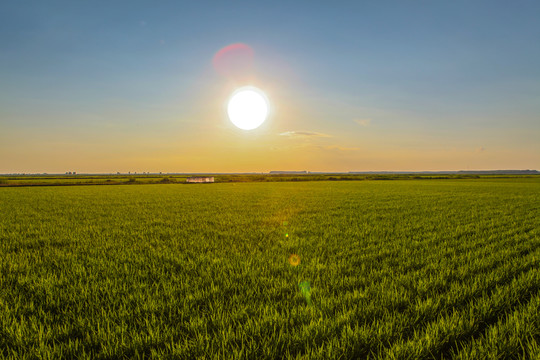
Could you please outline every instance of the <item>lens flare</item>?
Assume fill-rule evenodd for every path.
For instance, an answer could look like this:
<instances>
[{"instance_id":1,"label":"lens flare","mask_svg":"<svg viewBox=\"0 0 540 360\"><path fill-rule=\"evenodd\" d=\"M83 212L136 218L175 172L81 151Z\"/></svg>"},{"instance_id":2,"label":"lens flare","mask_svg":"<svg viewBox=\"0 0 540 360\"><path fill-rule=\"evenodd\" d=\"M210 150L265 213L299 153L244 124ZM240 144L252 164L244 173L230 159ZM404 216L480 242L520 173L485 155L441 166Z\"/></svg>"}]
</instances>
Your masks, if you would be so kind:
<instances>
[{"instance_id":1,"label":"lens flare","mask_svg":"<svg viewBox=\"0 0 540 360\"><path fill-rule=\"evenodd\" d=\"M310 288L310 283L307 281L301 281L299 284L300 291L304 294L309 293L311 289Z\"/></svg>"},{"instance_id":2,"label":"lens flare","mask_svg":"<svg viewBox=\"0 0 540 360\"><path fill-rule=\"evenodd\" d=\"M249 45L241 43L234 43L220 49L213 57L213 65L216 72L222 76L235 81L243 81L252 76L253 70L253 57L254 53L252 48Z\"/></svg>"},{"instance_id":3,"label":"lens flare","mask_svg":"<svg viewBox=\"0 0 540 360\"><path fill-rule=\"evenodd\" d=\"M303 297L305 298L308 305L311 305L311 289L309 281L301 281L299 284L300 291Z\"/></svg>"},{"instance_id":4,"label":"lens flare","mask_svg":"<svg viewBox=\"0 0 540 360\"><path fill-rule=\"evenodd\" d=\"M296 254L291 254L288 260L290 264L290 265L294 266L298 266L300 263L300 256Z\"/></svg>"}]
</instances>

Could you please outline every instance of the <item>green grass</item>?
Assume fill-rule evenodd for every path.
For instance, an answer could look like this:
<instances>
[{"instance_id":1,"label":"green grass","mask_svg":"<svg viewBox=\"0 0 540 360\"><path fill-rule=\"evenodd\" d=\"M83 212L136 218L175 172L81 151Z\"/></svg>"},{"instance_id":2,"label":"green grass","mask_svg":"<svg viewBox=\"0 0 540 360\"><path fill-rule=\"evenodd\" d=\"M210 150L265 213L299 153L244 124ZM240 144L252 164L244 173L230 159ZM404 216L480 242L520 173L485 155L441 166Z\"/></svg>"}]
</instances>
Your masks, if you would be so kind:
<instances>
[{"instance_id":1,"label":"green grass","mask_svg":"<svg viewBox=\"0 0 540 360\"><path fill-rule=\"evenodd\" d=\"M0 188L0 357L18 359L49 358L93 358L104 359L153 357L192 359L228 358L265 359L355 359L367 357L385 359L491 359L532 358L540 353L540 180L535 178L508 179L239 183L183 186L174 185L92 186ZM300 255L300 265L292 266L288 260L291 254Z\"/></svg>"}]
</instances>

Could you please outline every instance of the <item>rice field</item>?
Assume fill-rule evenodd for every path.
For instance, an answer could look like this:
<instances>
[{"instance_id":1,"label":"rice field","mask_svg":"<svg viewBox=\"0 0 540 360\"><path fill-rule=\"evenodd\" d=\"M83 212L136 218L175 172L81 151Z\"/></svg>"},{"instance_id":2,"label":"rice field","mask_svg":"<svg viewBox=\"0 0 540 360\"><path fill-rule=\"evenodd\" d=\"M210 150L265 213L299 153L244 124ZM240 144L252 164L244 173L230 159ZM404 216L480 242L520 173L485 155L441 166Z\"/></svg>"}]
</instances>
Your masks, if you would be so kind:
<instances>
[{"instance_id":1,"label":"rice field","mask_svg":"<svg viewBox=\"0 0 540 360\"><path fill-rule=\"evenodd\" d=\"M0 357L14 359L97 359L156 358L202 359L523 359L540 357L540 178L516 178L500 179L235 183L195 185L163 184L119 186L0 187Z\"/></svg>"}]
</instances>

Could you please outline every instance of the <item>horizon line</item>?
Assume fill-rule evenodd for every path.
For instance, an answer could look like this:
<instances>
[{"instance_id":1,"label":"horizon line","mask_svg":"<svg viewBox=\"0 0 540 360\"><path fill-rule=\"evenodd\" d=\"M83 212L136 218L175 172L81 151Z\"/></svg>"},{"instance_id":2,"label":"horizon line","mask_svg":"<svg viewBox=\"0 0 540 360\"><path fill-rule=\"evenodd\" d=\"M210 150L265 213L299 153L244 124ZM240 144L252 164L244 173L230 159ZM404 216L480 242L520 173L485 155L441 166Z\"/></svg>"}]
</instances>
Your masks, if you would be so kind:
<instances>
[{"instance_id":1,"label":"horizon line","mask_svg":"<svg viewBox=\"0 0 540 360\"><path fill-rule=\"evenodd\" d=\"M273 170L265 172L249 171L225 172L149 172L77 172L73 171L69 172L22 172L0 173L0 176L5 176L46 175L66 175L70 176L85 175L180 175L203 174L217 174L221 175L234 174L265 174L269 175L288 174L304 175L313 174L386 174L390 173L409 174L419 174L423 173L440 174L478 172L486 173L489 172L495 172L499 173L503 172L524 173L540 173L540 171L533 169L492 169L486 170L475 169L471 170L417 170L413 171L403 170L383 170L379 171L369 170L363 171L359 170L341 171L320 171L298 170Z\"/></svg>"}]
</instances>

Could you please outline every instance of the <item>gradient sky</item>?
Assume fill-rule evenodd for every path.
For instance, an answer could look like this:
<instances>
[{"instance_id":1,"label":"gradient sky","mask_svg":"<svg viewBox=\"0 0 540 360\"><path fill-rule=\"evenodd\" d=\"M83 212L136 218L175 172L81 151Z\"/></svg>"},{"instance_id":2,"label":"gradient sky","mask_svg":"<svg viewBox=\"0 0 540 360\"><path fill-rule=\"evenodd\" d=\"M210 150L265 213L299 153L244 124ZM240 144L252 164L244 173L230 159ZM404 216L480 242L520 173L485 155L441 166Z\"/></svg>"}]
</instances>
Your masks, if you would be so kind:
<instances>
[{"instance_id":1,"label":"gradient sky","mask_svg":"<svg viewBox=\"0 0 540 360\"><path fill-rule=\"evenodd\" d=\"M0 173L62 172L264 172L275 170L342 171L508 169L540 169L540 2L536 1L267 1L3 1L0 5ZM250 131L239 130L226 118L226 99L241 85L254 85L264 91L272 105L271 115L260 128ZM211 59L221 48L234 43L247 44L253 51L253 63L245 79L233 79L216 72Z\"/></svg>"}]
</instances>

